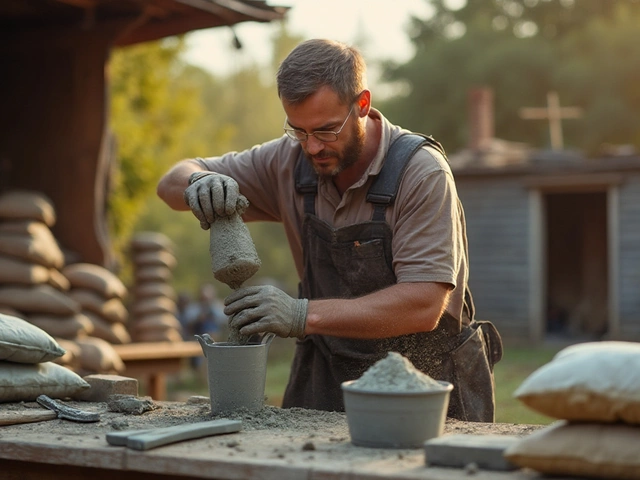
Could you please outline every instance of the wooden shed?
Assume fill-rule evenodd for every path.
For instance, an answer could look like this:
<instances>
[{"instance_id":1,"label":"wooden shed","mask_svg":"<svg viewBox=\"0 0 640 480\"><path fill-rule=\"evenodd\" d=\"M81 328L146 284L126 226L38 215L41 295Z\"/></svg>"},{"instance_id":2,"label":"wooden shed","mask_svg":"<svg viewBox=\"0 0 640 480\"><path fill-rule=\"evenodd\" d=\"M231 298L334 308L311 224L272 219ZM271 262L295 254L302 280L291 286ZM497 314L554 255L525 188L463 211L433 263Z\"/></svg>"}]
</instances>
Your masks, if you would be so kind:
<instances>
[{"instance_id":1,"label":"wooden shed","mask_svg":"<svg viewBox=\"0 0 640 480\"><path fill-rule=\"evenodd\" d=\"M113 48L154 40L199 29L232 25L247 21L268 22L285 18L287 8L268 6L265 1L251 0L2 0L0 6L0 192L10 189L34 190L45 194L53 201L58 219L52 231L63 247L78 254L81 261L108 266L112 255L106 228L105 207L108 174L112 157L106 135L109 115L105 69L110 52Z\"/></svg>"},{"instance_id":2,"label":"wooden shed","mask_svg":"<svg viewBox=\"0 0 640 480\"><path fill-rule=\"evenodd\" d=\"M456 166L456 155L452 156L456 181L467 219L470 260L470 284L479 316L494 321L505 336L530 341L538 341L552 337L573 339L611 339L640 340L640 156L622 155L590 159L564 151L531 151L517 161L498 164L479 161Z\"/></svg>"}]
</instances>

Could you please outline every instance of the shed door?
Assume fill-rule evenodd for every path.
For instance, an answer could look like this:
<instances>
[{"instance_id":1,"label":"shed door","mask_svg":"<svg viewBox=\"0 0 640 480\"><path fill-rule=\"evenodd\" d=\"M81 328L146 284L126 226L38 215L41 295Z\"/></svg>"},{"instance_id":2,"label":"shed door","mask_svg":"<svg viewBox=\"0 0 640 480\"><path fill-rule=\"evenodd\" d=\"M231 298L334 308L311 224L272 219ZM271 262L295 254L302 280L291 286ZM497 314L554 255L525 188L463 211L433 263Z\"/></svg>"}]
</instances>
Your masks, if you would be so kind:
<instances>
[{"instance_id":1,"label":"shed door","mask_svg":"<svg viewBox=\"0 0 640 480\"><path fill-rule=\"evenodd\" d=\"M546 327L547 335L577 338L594 339L601 338L609 330L608 307L608 283L607 212L606 192L588 192L584 193L545 193L546 241Z\"/></svg>"}]
</instances>

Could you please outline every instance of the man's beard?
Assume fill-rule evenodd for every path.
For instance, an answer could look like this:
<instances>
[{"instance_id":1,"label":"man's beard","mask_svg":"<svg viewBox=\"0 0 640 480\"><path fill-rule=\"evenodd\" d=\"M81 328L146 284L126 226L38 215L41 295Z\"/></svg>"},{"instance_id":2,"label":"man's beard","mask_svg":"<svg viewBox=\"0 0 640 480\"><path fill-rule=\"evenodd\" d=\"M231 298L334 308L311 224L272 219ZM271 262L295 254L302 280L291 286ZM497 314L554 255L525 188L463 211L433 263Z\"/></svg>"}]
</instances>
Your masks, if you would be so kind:
<instances>
[{"instance_id":1,"label":"man's beard","mask_svg":"<svg viewBox=\"0 0 640 480\"><path fill-rule=\"evenodd\" d=\"M327 173L320 171L313 162L313 158L307 154L307 158L311 163L314 169L318 175L329 177L332 177L337 175L355 164L358 160L364 147L364 129L360 128L360 124L356 123L352 131L352 139L345 147L341 156L337 151L325 149L318 155L316 155L317 158L336 157L338 160L338 164L334 169Z\"/></svg>"}]
</instances>

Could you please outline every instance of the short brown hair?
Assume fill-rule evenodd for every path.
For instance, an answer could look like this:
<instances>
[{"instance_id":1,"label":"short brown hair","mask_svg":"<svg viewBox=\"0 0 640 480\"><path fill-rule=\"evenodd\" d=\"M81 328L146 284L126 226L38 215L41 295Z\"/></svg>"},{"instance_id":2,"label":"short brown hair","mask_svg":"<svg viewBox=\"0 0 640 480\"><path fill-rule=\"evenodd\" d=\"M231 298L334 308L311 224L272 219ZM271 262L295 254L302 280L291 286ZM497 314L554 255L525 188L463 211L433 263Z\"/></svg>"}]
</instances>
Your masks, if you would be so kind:
<instances>
[{"instance_id":1,"label":"short brown hair","mask_svg":"<svg viewBox=\"0 0 640 480\"><path fill-rule=\"evenodd\" d=\"M279 97L286 102L295 104L301 102L324 86L328 86L337 93L341 101L345 104L350 104L366 87L366 64L360 52L354 47L335 41L323 39L312 39L301 43L293 49L281 64L276 76L278 93Z\"/></svg>"}]
</instances>

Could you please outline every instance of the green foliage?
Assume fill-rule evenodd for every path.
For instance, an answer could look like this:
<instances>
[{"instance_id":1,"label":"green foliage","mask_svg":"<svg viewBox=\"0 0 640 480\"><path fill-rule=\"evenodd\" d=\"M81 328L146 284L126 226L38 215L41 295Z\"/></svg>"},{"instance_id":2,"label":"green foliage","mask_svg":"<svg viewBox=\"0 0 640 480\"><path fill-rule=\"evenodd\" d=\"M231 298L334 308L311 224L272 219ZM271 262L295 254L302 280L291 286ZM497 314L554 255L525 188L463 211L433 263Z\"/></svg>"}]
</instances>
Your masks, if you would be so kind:
<instances>
[{"instance_id":1,"label":"green foliage","mask_svg":"<svg viewBox=\"0 0 640 480\"><path fill-rule=\"evenodd\" d=\"M468 137L468 111L467 96L470 89L481 86L493 88L495 101L495 131L497 137L545 148L549 142L547 122L520 119L518 111L523 107L545 106L548 91L558 91L562 104L582 107L584 118L564 122L565 146L596 155L603 144L632 144L640 148L639 120L640 36L640 1L586 0L571 2L563 1L495 0L490 2L469 2L457 12L448 10L442 1L433 1L437 14L425 22L414 20L412 29L417 52L414 58L405 65L386 65L384 79L406 85L405 94L382 103L381 107L389 119L410 129L434 135L450 152L465 148Z\"/></svg>"},{"instance_id":2,"label":"green foliage","mask_svg":"<svg viewBox=\"0 0 640 480\"><path fill-rule=\"evenodd\" d=\"M127 241L135 227L136 222L146 200L154 191L158 179L179 152L179 140L186 133L188 125L202 115L197 101L195 85L189 78L183 75L184 67L178 59L185 46L181 39L173 39L169 41L148 43L114 51L109 63L111 114L111 127L116 139L117 168L114 172L108 207L108 219L116 253L122 259Z\"/></svg>"}]
</instances>

